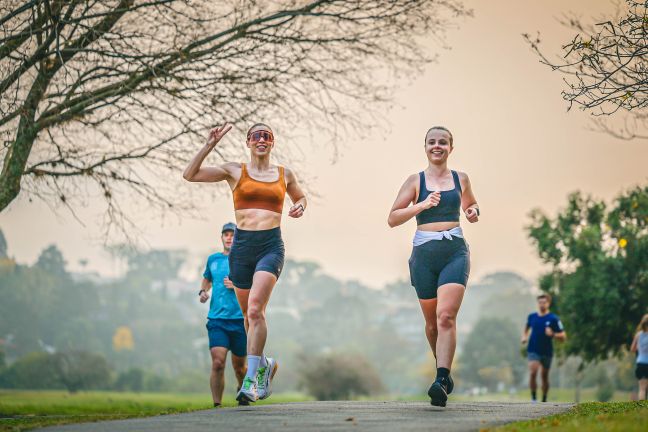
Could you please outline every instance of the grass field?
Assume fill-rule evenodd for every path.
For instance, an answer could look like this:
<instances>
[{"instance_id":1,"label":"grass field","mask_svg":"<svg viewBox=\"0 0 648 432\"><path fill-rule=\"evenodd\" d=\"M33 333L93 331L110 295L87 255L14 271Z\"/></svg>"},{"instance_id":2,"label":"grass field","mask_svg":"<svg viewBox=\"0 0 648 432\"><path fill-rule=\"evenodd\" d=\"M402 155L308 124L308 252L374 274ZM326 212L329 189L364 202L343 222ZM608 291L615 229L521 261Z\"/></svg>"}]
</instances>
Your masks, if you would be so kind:
<instances>
[{"instance_id":1,"label":"grass field","mask_svg":"<svg viewBox=\"0 0 648 432\"><path fill-rule=\"evenodd\" d=\"M496 394L490 394L475 396L457 394L454 400L465 402L499 401L508 402L530 402L530 392L522 390L515 394L500 393ZM556 388L549 390L548 402L563 402L574 403L574 389L569 389ZM596 388L581 389L580 402L596 402ZM616 391L610 401L617 402L631 401L631 392ZM540 397L540 391L537 396Z\"/></svg>"},{"instance_id":2,"label":"grass field","mask_svg":"<svg viewBox=\"0 0 648 432\"><path fill-rule=\"evenodd\" d=\"M530 396L528 391L523 390L514 394L504 393L490 393L476 396L459 393L453 393L450 397L450 402L530 402ZM574 389L566 389L556 388L549 391L549 402L559 402L574 403ZM395 397L385 396L366 398L362 399L369 400L389 400L412 401L429 401L429 397L423 391L421 394L414 396L405 396ZM580 403L596 401L596 388L581 389ZM631 392L616 391L611 401L616 402L631 401Z\"/></svg>"},{"instance_id":3,"label":"grass field","mask_svg":"<svg viewBox=\"0 0 648 432\"><path fill-rule=\"evenodd\" d=\"M211 398L209 394L128 393L114 392L84 392L72 394L62 391L0 391L0 432L21 431L46 426L80 422L86 422L179 413L212 408ZM310 400L305 395L296 394L275 394L267 401L257 402L260 404ZM224 399L224 406L235 406L237 401L231 396Z\"/></svg>"},{"instance_id":4,"label":"grass field","mask_svg":"<svg viewBox=\"0 0 648 432\"><path fill-rule=\"evenodd\" d=\"M639 402L610 402L606 403L594 402L579 404L566 413L529 421L519 422L488 430L490 432L525 432L548 431L573 432L589 431L612 432L645 432L648 428L648 401Z\"/></svg>"}]
</instances>

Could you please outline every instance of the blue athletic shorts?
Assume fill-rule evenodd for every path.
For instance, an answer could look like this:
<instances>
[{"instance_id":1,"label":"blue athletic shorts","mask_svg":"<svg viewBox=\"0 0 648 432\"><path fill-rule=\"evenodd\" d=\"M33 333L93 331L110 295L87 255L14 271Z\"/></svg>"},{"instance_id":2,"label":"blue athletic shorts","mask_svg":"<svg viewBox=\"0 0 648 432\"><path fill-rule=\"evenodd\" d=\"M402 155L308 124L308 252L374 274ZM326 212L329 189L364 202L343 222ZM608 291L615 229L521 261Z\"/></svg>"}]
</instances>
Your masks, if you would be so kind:
<instances>
[{"instance_id":1,"label":"blue athletic shorts","mask_svg":"<svg viewBox=\"0 0 648 432\"><path fill-rule=\"evenodd\" d=\"M238 289L251 289L254 273L258 271L270 272L279 278L284 264L285 251L280 229L280 227L268 230L250 231L235 229L234 240L229 257L229 278Z\"/></svg>"},{"instance_id":2,"label":"blue athletic shorts","mask_svg":"<svg viewBox=\"0 0 648 432\"><path fill-rule=\"evenodd\" d=\"M453 239L431 240L423 244L414 247L409 262L411 283L415 288L419 299L432 299L437 297L437 288L445 284L454 283L466 286L468 280L470 268L470 255L468 247L464 239L459 237L453 237Z\"/></svg>"},{"instance_id":3,"label":"blue athletic shorts","mask_svg":"<svg viewBox=\"0 0 648 432\"><path fill-rule=\"evenodd\" d=\"M551 368L552 360L552 356L548 355L544 355L532 352L528 352L527 355L528 361L536 361L540 362L542 366L546 369L550 369Z\"/></svg>"},{"instance_id":4,"label":"blue athletic shorts","mask_svg":"<svg viewBox=\"0 0 648 432\"><path fill-rule=\"evenodd\" d=\"M223 347L229 350L236 356L243 357L247 355L247 338L243 319L208 319L206 326L208 331L209 343L209 348L218 347Z\"/></svg>"}]
</instances>

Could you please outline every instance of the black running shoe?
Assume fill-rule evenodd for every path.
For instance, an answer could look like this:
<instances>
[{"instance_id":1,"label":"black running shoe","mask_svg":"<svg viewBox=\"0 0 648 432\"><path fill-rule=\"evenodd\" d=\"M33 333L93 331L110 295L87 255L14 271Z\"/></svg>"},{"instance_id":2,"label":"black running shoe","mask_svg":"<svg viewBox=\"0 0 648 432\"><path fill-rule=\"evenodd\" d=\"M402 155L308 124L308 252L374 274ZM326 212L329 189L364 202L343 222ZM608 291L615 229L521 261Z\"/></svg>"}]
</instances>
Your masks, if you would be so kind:
<instances>
[{"instance_id":1,"label":"black running shoe","mask_svg":"<svg viewBox=\"0 0 648 432\"><path fill-rule=\"evenodd\" d=\"M447 384L446 386L448 395L451 394L454 388L454 382L451 376L449 375L448 374Z\"/></svg>"},{"instance_id":2,"label":"black running shoe","mask_svg":"<svg viewBox=\"0 0 648 432\"><path fill-rule=\"evenodd\" d=\"M448 387L447 380L437 379L428 390L428 394L431 399L431 405L441 407L445 407L448 397Z\"/></svg>"},{"instance_id":3,"label":"black running shoe","mask_svg":"<svg viewBox=\"0 0 648 432\"><path fill-rule=\"evenodd\" d=\"M243 399L238 401L238 406L249 406L250 404L250 403L247 399Z\"/></svg>"}]
</instances>

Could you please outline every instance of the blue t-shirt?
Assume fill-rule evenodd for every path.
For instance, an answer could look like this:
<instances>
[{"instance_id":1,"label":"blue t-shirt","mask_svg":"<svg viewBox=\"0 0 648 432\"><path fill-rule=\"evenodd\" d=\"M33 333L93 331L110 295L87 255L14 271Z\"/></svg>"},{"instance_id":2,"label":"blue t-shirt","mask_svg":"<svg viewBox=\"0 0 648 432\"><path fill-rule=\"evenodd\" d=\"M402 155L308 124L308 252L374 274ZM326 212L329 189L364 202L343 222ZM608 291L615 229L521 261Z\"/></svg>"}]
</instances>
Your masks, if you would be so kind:
<instances>
[{"instance_id":1,"label":"blue t-shirt","mask_svg":"<svg viewBox=\"0 0 648 432\"><path fill-rule=\"evenodd\" d=\"M553 351L552 338L545 334L545 328L550 326L554 333L559 333L563 331L563 326L560 320L555 314L551 313L541 316L537 312L529 314L527 321L527 327L531 329L531 333L528 344L527 351L544 356L553 356Z\"/></svg>"},{"instance_id":2,"label":"blue t-shirt","mask_svg":"<svg viewBox=\"0 0 648 432\"><path fill-rule=\"evenodd\" d=\"M212 290L210 302L210 309L208 315L208 319L244 319L235 294L234 289L227 288L224 284L224 280L229 274L229 265L228 256L219 252L209 256L207 262L203 277L212 282Z\"/></svg>"}]
</instances>

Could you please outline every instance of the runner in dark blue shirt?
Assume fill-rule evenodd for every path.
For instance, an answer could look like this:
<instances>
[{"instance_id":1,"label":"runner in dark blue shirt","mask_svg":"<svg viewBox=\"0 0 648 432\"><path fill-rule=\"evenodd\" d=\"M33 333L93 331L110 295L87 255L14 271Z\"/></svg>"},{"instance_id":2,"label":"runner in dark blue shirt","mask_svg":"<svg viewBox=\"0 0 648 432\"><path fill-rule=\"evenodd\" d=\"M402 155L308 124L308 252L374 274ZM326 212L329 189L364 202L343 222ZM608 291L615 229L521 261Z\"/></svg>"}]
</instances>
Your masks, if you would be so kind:
<instances>
[{"instance_id":1,"label":"runner in dark blue shirt","mask_svg":"<svg viewBox=\"0 0 648 432\"><path fill-rule=\"evenodd\" d=\"M527 354L530 375L529 382L533 402L536 402L537 386L537 371L541 370L542 388L543 395L541 400L546 403L549 386L549 371L551 366L553 354L553 345L552 341L554 338L563 342L566 338L566 334L558 316L550 312L549 309L551 302L551 298L549 294L542 294L537 297L538 308L538 312L532 313L528 316L527 321L522 337L522 343L526 344L528 339Z\"/></svg>"},{"instance_id":2,"label":"runner in dark blue shirt","mask_svg":"<svg viewBox=\"0 0 648 432\"><path fill-rule=\"evenodd\" d=\"M223 252L218 252L209 256L203 275L200 293L200 302L205 303L210 297L209 293L211 290L211 298L207 326L209 341L209 346L212 359L212 369L210 379L210 384L215 408L221 404L224 386L224 370L228 351L232 351L232 364L240 387L245 373L246 351L247 339L243 316L234 291L234 286L229 279L229 254L233 241L236 224L228 223L222 227L221 239L223 246Z\"/></svg>"}]
</instances>

